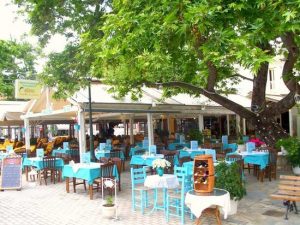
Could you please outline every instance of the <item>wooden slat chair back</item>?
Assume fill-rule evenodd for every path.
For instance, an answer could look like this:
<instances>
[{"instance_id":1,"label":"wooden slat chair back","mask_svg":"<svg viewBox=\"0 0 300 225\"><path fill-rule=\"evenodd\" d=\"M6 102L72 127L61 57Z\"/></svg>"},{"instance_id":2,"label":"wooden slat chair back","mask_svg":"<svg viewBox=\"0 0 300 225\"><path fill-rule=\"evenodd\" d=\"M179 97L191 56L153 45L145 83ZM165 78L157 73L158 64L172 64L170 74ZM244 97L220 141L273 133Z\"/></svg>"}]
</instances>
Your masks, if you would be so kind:
<instances>
[{"instance_id":1,"label":"wooden slat chair back","mask_svg":"<svg viewBox=\"0 0 300 225\"><path fill-rule=\"evenodd\" d=\"M300 177L298 176L281 175L277 192L271 195L271 198L274 199L279 200L283 200L283 203L286 207L286 211L285 218L287 221L288 217L288 212L291 211L295 210L295 213L298 214L296 203L300 201Z\"/></svg>"},{"instance_id":2,"label":"wooden slat chair back","mask_svg":"<svg viewBox=\"0 0 300 225\"><path fill-rule=\"evenodd\" d=\"M55 168L56 157L54 156L46 156L44 157L43 158L43 168L40 172L39 170L39 176L40 184L42 184L42 178L43 176L46 186L47 184L47 178L50 172L51 182L52 180L55 184L56 166Z\"/></svg>"}]
</instances>

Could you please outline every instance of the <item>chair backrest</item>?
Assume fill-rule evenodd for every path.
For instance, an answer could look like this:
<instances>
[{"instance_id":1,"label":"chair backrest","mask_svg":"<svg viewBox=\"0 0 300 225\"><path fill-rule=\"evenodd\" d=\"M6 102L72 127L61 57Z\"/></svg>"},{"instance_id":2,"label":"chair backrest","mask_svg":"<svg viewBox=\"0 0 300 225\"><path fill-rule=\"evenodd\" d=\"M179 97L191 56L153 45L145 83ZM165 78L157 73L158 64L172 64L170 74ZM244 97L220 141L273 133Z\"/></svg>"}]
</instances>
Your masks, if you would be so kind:
<instances>
[{"instance_id":1,"label":"chair backrest","mask_svg":"<svg viewBox=\"0 0 300 225\"><path fill-rule=\"evenodd\" d=\"M145 169L143 168L131 168L131 183L133 188L136 184L143 184L145 181Z\"/></svg>"},{"instance_id":2,"label":"chair backrest","mask_svg":"<svg viewBox=\"0 0 300 225\"><path fill-rule=\"evenodd\" d=\"M238 160L242 160L243 159L241 155L235 154L227 154L226 157L226 161L234 162Z\"/></svg>"},{"instance_id":3,"label":"chair backrest","mask_svg":"<svg viewBox=\"0 0 300 225\"><path fill-rule=\"evenodd\" d=\"M120 173L121 175L122 167L122 162L121 158L116 157L112 157L114 158L111 158L111 160L117 167L119 175Z\"/></svg>"},{"instance_id":4,"label":"chair backrest","mask_svg":"<svg viewBox=\"0 0 300 225\"><path fill-rule=\"evenodd\" d=\"M189 156L185 156L181 158L179 158L179 162L180 166L182 166L184 162L188 162L191 161L191 157Z\"/></svg>"},{"instance_id":5,"label":"chair backrest","mask_svg":"<svg viewBox=\"0 0 300 225\"><path fill-rule=\"evenodd\" d=\"M247 142L246 145L246 151L248 152L252 152L255 148L256 147L254 142Z\"/></svg>"},{"instance_id":6,"label":"chair backrest","mask_svg":"<svg viewBox=\"0 0 300 225\"><path fill-rule=\"evenodd\" d=\"M243 136L242 139L245 144L248 140L249 142L249 136Z\"/></svg>"},{"instance_id":7,"label":"chair backrest","mask_svg":"<svg viewBox=\"0 0 300 225\"><path fill-rule=\"evenodd\" d=\"M207 154L212 155L213 159L213 161L216 161L216 150L212 149L206 149L205 152Z\"/></svg>"},{"instance_id":8,"label":"chair backrest","mask_svg":"<svg viewBox=\"0 0 300 225\"><path fill-rule=\"evenodd\" d=\"M36 149L36 157L44 157L44 149L42 148L38 148L40 149Z\"/></svg>"},{"instance_id":9,"label":"chair backrest","mask_svg":"<svg viewBox=\"0 0 300 225\"><path fill-rule=\"evenodd\" d=\"M141 150L136 150L134 153L134 155L141 155L145 154L146 151L143 149L139 149Z\"/></svg>"},{"instance_id":10,"label":"chair backrest","mask_svg":"<svg viewBox=\"0 0 300 225\"><path fill-rule=\"evenodd\" d=\"M189 175L186 167L182 167L176 166L174 168L174 175L176 175L178 180L181 185L181 187L184 193L192 189L192 185L191 176Z\"/></svg>"},{"instance_id":11,"label":"chair backrest","mask_svg":"<svg viewBox=\"0 0 300 225\"><path fill-rule=\"evenodd\" d=\"M56 157L54 156L47 156L43 157L43 168L46 169L55 169L55 165Z\"/></svg>"},{"instance_id":12,"label":"chair backrest","mask_svg":"<svg viewBox=\"0 0 300 225\"><path fill-rule=\"evenodd\" d=\"M121 158L121 153L122 155L121 150L117 150L115 151L110 151L110 156L111 158L118 157L116 158Z\"/></svg>"},{"instance_id":13,"label":"chair backrest","mask_svg":"<svg viewBox=\"0 0 300 225\"><path fill-rule=\"evenodd\" d=\"M269 164L274 165L278 164L277 163L277 159L278 153L276 150L276 149L269 149Z\"/></svg>"},{"instance_id":14,"label":"chair backrest","mask_svg":"<svg viewBox=\"0 0 300 225\"><path fill-rule=\"evenodd\" d=\"M115 165L114 162L107 162L107 163L100 165L101 175L101 177L106 178L111 178L115 177L113 175L113 170Z\"/></svg>"},{"instance_id":15,"label":"chair backrest","mask_svg":"<svg viewBox=\"0 0 300 225\"><path fill-rule=\"evenodd\" d=\"M228 136L227 135L223 135L221 138L223 144L228 144Z\"/></svg>"},{"instance_id":16,"label":"chair backrest","mask_svg":"<svg viewBox=\"0 0 300 225\"><path fill-rule=\"evenodd\" d=\"M82 159L83 163L90 163L91 161L91 157L90 152L87 152L82 154Z\"/></svg>"}]
</instances>

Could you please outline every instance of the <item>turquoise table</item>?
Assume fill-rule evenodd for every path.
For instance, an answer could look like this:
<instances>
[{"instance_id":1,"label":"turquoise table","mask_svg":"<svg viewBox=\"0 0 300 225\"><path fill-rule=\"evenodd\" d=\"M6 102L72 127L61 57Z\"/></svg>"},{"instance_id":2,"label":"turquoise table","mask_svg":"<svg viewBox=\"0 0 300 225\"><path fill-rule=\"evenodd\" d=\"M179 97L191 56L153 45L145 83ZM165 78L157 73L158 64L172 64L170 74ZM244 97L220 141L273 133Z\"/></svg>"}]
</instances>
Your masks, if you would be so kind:
<instances>
[{"instance_id":1,"label":"turquoise table","mask_svg":"<svg viewBox=\"0 0 300 225\"><path fill-rule=\"evenodd\" d=\"M79 155L79 151L74 151L70 149L56 149L52 151L51 155L54 156L57 154L55 153L61 153L71 155L78 152Z\"/></svg>"},{"instance_id":2,"label":"turquoise table","mask_svg":"<svg viewBox=\"0 0 300 225\"><path fill-rule=\"evenodd\" d=\"M97 150L99 151L95 151L95 156L97 159L101 159L99 158L104 157L111 158L112 154L114 158L115 157L114 155L114 151L104 150ZM120 153L120 157L123 162L125 159L124 153L121 151L117 153Z\"/></svg>"},{"instance_id":3,"label":"turquoise table","mask_svg":"<svg viewBox=\"0 0 300 225\"><path fill-rule=\"evenodd\" d=\"M25 168L26 181L28 181L28 168L31 167L35 167L37 171L38 170L42 170L44 168L43 163L43 158L39 157L35 157L31 158L23 158L23 162L22 166L24 170ZM64 167L64 161L60 158L56 158L55 165L56 168L60 170Z\"/></svg>"},{"instance_id":4,"label":"turquoise table","mask_svg":"<svg viewBox=\"0 0 300 225\"><path fill-rule=\"evenodd\" d=\"M164 158L165 157L161 154L156 154L156 156L149 156L137 155L133 155L131 159L130 164L131 166L138 165L140 166L145 165L153 167L152 166L152 162L156 159L160 158Z\"/></svg>"},{"instance_id":5,"label":"turquoise table","mask_svg":"<svg viewBox=\"0 0 300 225\"><path fill-rule=\"evenodd\" d=\"M174 143L176 142L168 144L168 150L178 150L178 148L184 148L185 147L189 148L190 146L190 144L188 143Z\"/></svg>"},{"instance_id":6,"label":"turquoise table","mask_svg":"<svg viewBox=\"0 0 300 225\"><path fill-rule=\"evenodd\" d=\"M192 159L196 156L198 155L202 155L205 154L205 150L200 149L198 150L189 150L191 149L186 150L182 149L183 150L179 150L179 158L186 157L191 157Z\"/></svg>"},{"instance_id":7,"label":"turquoise table","mask_svg":"<svg viewBox=\"0 0 300 225\"><path fill-rule=\"evenodd\" d=\"M266 167L269 163L269 152L253 152L249 153L247 152L243 152L239 154L242 155L244 160L244 163L246 163L258 165L260 166L260 170L262 170L266 168Z\"/></svg>"},{"instance_id":8,"label":"turquoise table","mask_svg":"<svg viewBox=\"0 0 300 225\"><path fill-rule=\"evenodd\" d=\"M43 158L39 157L35 157L31 158L24 158L23 161L23 169L26 165L26 167L31 167L29 166L36 167L37 170L40 170L44 168L43 165ZM60 168L62 169L64 165L64 161L60 158L56 158L55 166L59 169Z\"/></svg>"},{"instance_id":9,"label":"turquoise table","mask_svg":"<svg viewBox=\"0 0 300 225\"><path fill-rule=\"evenodd\" d=\"M73 178L73 182L77 179L82 179L88 182L89 186L90 199L92 200L93 198L93 188L92 184L96 178L100 178L101 174L101 170L100 163L77 163L73 165L65 165L63 168L62 178L66 178L66 190L68 194L69 192L69 185L70 181L69 178ZM114 164L113 175L115 176L116 180L119 180L119 175L116 164L115 166Z\"/></svg>"}]
</instances>

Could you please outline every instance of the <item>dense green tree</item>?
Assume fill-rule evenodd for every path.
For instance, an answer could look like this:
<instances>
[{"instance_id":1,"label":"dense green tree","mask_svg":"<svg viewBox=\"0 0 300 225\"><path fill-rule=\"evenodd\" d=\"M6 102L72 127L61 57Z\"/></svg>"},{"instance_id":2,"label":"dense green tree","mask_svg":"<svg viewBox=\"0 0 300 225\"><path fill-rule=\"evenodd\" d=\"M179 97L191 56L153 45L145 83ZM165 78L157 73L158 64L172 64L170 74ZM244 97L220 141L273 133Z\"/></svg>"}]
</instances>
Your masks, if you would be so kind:
<instances>
[{"instance_id":1,"label":"dense green tree","mask_svg":"<svg viewBox=\"0 0 300 225\"><path fill-rule=\"evenodd\" d=\"M55 0L40 1L30 0L14 0L12 1L20 7L20 12L26 14L28 18L28 22L32 24L32 33L38 36L41 44L45 45L54 34L63 34L69 41L63 52L51 53L48 57L49 59L43 72L39 75L39 79L45 84L51 87L56 87L56 97L67 97L82 87L86 86L88 83L87 77L92 77L90 70L92 67L91 63L95 61L94 54L90 54L93 48L88 42L82 42L82 37L95 40L100 40L103 36L103 32L98 27L103 25L103 16L105 12L110 9L110 1L104 0L88 0L84 1L78 0L69 0L65 1Z\"/></svg>"},{"instance_id":2,"label":"dense green tree","mask_svg":"<svg viewBox=\"0 0 300 225\"><path fill-rule=\"evenodd\" d=\"M15 41L10 41L0 40L0 94L1 98L8 99L14 99L14 81L17 79L35 79L36 76L35 63L37 52L29 43L25 42L18 43Z\"/></svg>"},{"instance_id":3,"label":"dense green tree","mask_svg":"<svg viewBox=\"0 0 300 225\"><path fill-rule=\"evenodd\" d=\"M58 32L69 34L70 29L78 35L78 45L81 56L86 62L88 70L80 76L94 76L104 79L122 96L128 92L138 93L143 85L164 87L166 96L180 92L186 92L196 96L203 95L233 111L254 124L262 139L272 145L280 137L287 135L273 118L286 111L295 105L294 95L299 91L299 53L300 5L299 1L279 0L202 0L198 1L176 0L155 0L151 1L143 0L114 0L103 26L103 15L108 8L104 7L106 1L78 1L74 0L64 1L53 0L40 2L29 0L19 0L15 1L26 6L26 10L29 14L29 20L33 25L33 31L43 40L53 33ZM277 56L282 56L285 60L281 76L290 92L280 101L276 103L266 101L266 88L269 63ZM225 94L235 91L232 84L238 83L242 79L247 79L253 83L251 110L244 108L237 102L230 101ZM246 78L238 73L239 66L251 70L255 75L251 78ZM101 13L97 14L96 6L100 3Z\"/></svg>"},{"instance_id":4,"label":"dense green tree","mask_svg":"<svg viewBox=\"0 0 300 225\"><path fill-rule=\"evenodd\" d=\"M264 141L271 145L280 137L287 135L274 119L275 116L285 112L295 105L294 96L299 89L299 59L300 3L296 1L280 0L237 0L233 1L225 0L198 1L176 0L172 1L160 0L149 1L143 0L114 0L112 6L113 12L108 15L106 22L102 29L105 35L100 44L94 40L95 51L101 53L93 65L94 73L105 78L121 95L139 88L144 84L151 86L159 85L163 86L167 94L186 92L196 95L203 95L240 115L255 125L256 130ZM285 60L282 72L282 78L290 92L279 102L266 102L266 88L269 63L277 56L283 56ZM237 102L229 100L225 94L232 91L232 84L236 83L245 78L238 73L238 66L251 70L254 75L250 80L253 85L251 110L243 107Z\"/></svg>"}]
</instances>

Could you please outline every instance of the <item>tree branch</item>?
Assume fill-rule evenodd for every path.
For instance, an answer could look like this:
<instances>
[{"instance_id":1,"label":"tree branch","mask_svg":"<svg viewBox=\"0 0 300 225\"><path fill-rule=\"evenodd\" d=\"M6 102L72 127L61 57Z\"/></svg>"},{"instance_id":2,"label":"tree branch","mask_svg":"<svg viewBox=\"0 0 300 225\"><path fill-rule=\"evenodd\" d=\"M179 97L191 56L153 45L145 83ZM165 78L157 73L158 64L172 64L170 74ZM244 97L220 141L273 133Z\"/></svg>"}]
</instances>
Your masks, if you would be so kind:
<instances>
[{"instance_id":1,"label":"tree branch","mask_svg":"<svg viewBox=\"0 0 300 225\"><path fill-rule=\"evenodd\" d=\"M287 49L288 51L288 55L286 61L285 61L282 73L283 80L287 88L291 91L295 93L300 88L299 85L294 78L293 71L295 64L296 63L299 56L299 48L295 42L295 37L294 33L290 32L287 32L286 34L282 36L282 40L284 45Z\"/></svg>"},{"instance_id":2,"label":"tree branch","mask_svg":"<svg viewBox=\"0 0 300 225\"><path fill-rule=\"evenodd\" d=\"M268 76L268 72L269 64L268 62L264 62L263 64L262 62L256 76L254 76L253 83L252 97L252 101L251 105L253 106L255 105L259 107L261 110L265 105L265 96L267 80ZM265 43L258 46L264 51L272 51L272 49L269 43Z\"/></svg>"},{"instance_id":3,"label":"tree branch","mask_svg":"<svg viewBox=\"0 0 300 225\"><path fill-rule=\"evenodd\" d=\"M235 74L231 76L230 76L227 78L239 77L245 80L247 80L253 82L253 79L247 77L237 73L238 74Z\"/></svg>"},{"instance_id":4,"label":"tree branch","mask_svg":"<svg viewBox=\"0 0 300 225\"><path fill-rule=\"evenodd\" d=\"M295 96L294 92L291 92L282 99L279 102L275 103L270 103L266 106L266 110L264 112L265 114L270 115L280 115L280 114L285 112L289 109L291 108L295 105L295 101L294 96Z\"/></svg>"},{"instance_id":5,"label":"tree branch","mask_svg":"<svg viewBox=\"0 0 300 225\"><path fill-rule=\"evenodd\" d=\"M182 88L186 90L192 91L195 93L199 93L214 101L219 104L228 109L234 112L244 118L249 119L254 118L252 117L256 115L254 113L240 105L235 102L232 101L227 98L222 96L214 91L210 91L196 86L194 85L183 82L178 81L174 81L172 82L149 84L148 82L147 86L156 87L161 87L178 88Z\"/></svg>"}]
</instances>

